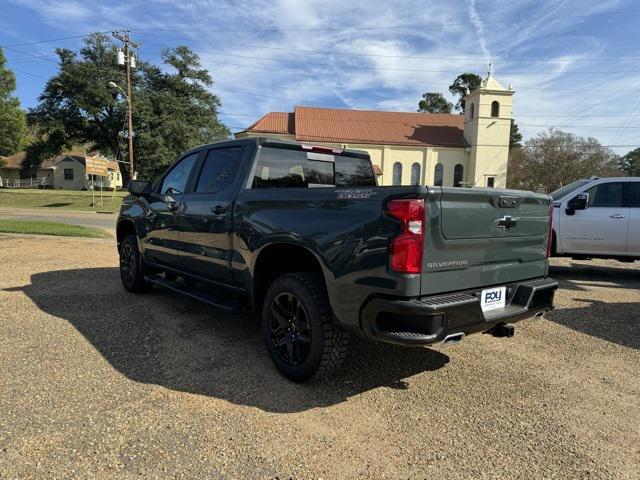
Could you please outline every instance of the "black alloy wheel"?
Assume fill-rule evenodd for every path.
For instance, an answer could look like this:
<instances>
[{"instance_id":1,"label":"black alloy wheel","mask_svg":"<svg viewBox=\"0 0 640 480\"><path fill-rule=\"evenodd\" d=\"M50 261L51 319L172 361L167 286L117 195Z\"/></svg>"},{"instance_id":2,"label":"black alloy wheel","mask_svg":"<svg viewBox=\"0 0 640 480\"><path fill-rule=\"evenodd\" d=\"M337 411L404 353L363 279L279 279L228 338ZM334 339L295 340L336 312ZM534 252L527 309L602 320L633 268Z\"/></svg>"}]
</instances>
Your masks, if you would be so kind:
<instances>
[{"instance_id":1,"label":"black alloy wheel","mask_svg":"<svg viewBox=\"0 0 640 480\"><path fill-rule=\"evenodd\" d=\"M300 365L309 355L311 348L312 332L309 317L302 303L295 294L288 292L282 292L273 299L270 310L269 327L270 339L275 350L286 364L293 367Z\"/></svg>"},{"instance_id":2,"label":"black alloy wheel","mask_svg":"<svg viewBox=\"0 0 640 480\"><path fill-rule=\"evenodd\" d=\"M281 374L291 380L298 382L305 382L317 376L327 376L338 370L346 355L349 343L349 333L337 326L334 320L324 281L321 275L309 272L286 273L275 279L266 293L262 307L262 331L267 350L274 364Z\"/></svg>"},{"instance_id":3,"label":"black alloy wheel","mask_svg":"<svg viewBox=\"0 0 640 480\"><path fill-rule=\"evenodd\" d=\"M136 271L135 260L133 246L128 242L124 242L120 250L120 270L122 282L125 286L132 286L134 282Z\"/></svg>"},{"instance_id":4,"label":"black alloy wheel","mask_svg":"<svg viewBox=\"0 0 640 480\"><path fill-rule=\"evenodd\" d=\"M151 288L151 284L144 278L144 274L141 257L135 235L127 235L123 240L119 246L120 268L119 267L121 280L125 289L130 292L137 293L142 293L147 291Z\"/></svg>"}]
</instances>

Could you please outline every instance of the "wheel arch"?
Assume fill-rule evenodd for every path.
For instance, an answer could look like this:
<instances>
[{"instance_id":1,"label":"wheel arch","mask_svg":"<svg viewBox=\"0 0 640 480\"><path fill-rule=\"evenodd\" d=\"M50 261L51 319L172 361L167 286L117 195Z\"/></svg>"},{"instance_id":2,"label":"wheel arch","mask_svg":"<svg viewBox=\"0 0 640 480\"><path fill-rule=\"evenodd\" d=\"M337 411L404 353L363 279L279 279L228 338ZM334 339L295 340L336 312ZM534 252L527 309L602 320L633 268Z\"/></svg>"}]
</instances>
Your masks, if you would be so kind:
<instances>
[{"instance_id":1,"label":"wheel arch","mask_svg":"<svg viewBox=\"0 0 640 480\"><path fill-rule=\"evenodd\" d=\"M118 246L120 245L126 236L132 234L137 236L137 231L133 220L129 219L125 219L119 221L116 228L116 238Z\"/></svg>"},{"instance_id":2,"label":"wheel arch","mask_svg":"<svg viewBox=\"0 0 640 480\"><path fill-rule=\"evenodd\" d=\"M253 291L253 307L256 312L260 312L263 300L270 285L274 279L286 273L303 272L310 272L319 274L326 289L327 287L327 280L323 266L317 255L307 247L299 244L286 242L275 242L266 245L261 248L257 256L252 269Z\"/></svg>"}]
</instances>

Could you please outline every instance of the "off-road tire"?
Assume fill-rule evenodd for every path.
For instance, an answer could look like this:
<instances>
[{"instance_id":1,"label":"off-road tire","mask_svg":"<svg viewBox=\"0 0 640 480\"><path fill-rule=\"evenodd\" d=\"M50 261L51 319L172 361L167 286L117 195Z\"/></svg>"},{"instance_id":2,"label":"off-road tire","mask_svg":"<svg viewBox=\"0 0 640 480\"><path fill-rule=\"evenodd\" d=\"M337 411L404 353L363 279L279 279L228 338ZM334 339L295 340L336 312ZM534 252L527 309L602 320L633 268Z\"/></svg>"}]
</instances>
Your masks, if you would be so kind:
<instances>
[{"instance_id":1,"label":"off-road tire","mask_svg":"<svg viewBox=\"0 0 640 480\"><path fill-rule=\"evenodd\" d=\"M337 327L333 321L330 305L323 280L319 275L310 273L293 273L283 275L275 279L267 291L263 305L261 319L263 335L268 352L273 362L282 375L296 382L306 382L315 376L319 378L328 376L336 371L344 361L349 345L349 333ZM275 299L283 294L291 294L295 296L304 309L310 333L310 346L307 356L298 364L293 365L285 359L274 344L272 308Z\"/></svg>"},{"instance_id":2,"label":"off-road tire","mask_svg":"<svg viewBox=\"0 0 640 480\"><path fill-rule=\"evenodd\" d=\"M137 293L144 293L149 291L152 285L144 278L143 264L140 252L138 248L137 239L135 235L131 234L126 236L119 246L120 266L120 274L122 283L124 287L128 292Z\"/></svg>"}]
</instances>

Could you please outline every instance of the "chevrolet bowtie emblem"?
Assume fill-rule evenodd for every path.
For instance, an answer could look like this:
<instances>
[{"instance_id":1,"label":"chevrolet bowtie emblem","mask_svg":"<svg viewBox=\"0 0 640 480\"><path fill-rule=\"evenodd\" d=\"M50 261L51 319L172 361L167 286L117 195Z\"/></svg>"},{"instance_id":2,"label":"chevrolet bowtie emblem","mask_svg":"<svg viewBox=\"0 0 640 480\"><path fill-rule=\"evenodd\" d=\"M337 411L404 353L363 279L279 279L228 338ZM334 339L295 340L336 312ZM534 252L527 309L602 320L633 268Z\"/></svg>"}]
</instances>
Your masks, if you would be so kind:
<instances>
[{"instance_id":1,"label":"chevrolet bowtie emblem","mask_svg":"<svg viewBox=\"0 0 640 480\"><path fill-rule=\"evenodd\" d=\"M496 227L502 230L508 230L511 228L516 226L519 219L520 218L508 216L504 216L504 217L495 221L495 223Z\"/></svg>"}]
</instances>

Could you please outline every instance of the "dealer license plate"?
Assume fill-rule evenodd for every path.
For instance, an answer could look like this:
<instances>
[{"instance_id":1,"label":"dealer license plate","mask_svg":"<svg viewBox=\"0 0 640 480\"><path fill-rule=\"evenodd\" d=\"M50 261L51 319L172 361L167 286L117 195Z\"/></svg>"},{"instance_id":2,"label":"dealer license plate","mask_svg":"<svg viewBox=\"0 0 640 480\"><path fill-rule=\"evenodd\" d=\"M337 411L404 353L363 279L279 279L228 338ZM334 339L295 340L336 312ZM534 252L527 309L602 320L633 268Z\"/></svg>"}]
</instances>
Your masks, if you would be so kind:
<instances>
[{"instance_id":1,"label":"dealer license plate","mask_svg":"<svg viewBox=\"0 0 640 480\"><path fill-rule=\"evenodd\" d=\"M481 294L481 307L484 313L485 312L505 307L506 287L502 286L483 290Z\"/></svg>"}]
</instances>

